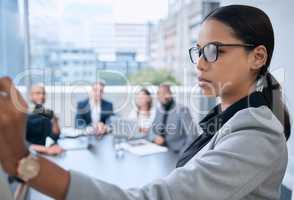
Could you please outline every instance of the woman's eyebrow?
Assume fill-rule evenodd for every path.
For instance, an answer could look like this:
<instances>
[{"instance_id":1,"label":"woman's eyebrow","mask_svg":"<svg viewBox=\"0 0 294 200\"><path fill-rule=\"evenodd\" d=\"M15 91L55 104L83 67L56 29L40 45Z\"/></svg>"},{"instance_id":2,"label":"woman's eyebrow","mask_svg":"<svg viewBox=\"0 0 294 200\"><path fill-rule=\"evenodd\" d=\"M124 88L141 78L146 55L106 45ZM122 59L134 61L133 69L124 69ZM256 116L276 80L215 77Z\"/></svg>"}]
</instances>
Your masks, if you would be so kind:
<instances>
[{"instance_id":1,"label":"woman's eyebrow","mask_svg":"<svg viewBox=\"0 0 294 200\"><path fill-rule=\"evenodd\" d=\"M208 42L203 45L204 46L208 44L224 44L222 42L218 41L210 41L212 42ZM200 44L198 43L197 42L196 47L201 48L202 48Z\"/></svg>"}]
</instances>

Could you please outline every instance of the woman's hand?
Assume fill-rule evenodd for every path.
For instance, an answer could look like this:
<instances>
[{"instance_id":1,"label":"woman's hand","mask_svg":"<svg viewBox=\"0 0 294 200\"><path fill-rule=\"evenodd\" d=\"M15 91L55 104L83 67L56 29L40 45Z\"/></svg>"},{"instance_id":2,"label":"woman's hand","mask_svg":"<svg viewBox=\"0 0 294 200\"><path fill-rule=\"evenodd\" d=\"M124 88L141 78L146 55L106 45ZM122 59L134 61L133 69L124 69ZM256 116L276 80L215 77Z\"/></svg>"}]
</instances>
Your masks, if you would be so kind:
<instances>
[{"instance_id":1,"label":"woman's hand","mask_svg":"<svg viewBox=\"0 0 294 200\"><path fill-rule=\"evenodd\" d=\"M64 153L64 149L62 148L58 145L54 145L50 147L47 147L47 154L52 155L58 155L62 153L63 151Z\"/></svg>"},{"instance_id":2,"label":"woman's hand","mask_svg":"<svg viewBox=\"0 0 294 200\"><path fill-rule=\"evenodd\" d=\"M10 78L6 77L0 79L0 159L3 169L10 175L15 176L18 161L27 156L29 152L25 145L25 130L27 117L27 105L22 97L13 84Z\"/></svg>"},{"instance_id":3,"label":"woman's hand","mask_svg":"<svg viewBox=\"0 0 294 200\"><path fill-rule=\"evenodd\" d=\"M58 155L62 153L63 151L64 153L64 149L62 149L59 145L55 145L48 147L41 145L36 145L34 144L29 147L31 148L35 151L41 154L54 155Z\"/></svg>"},{"instance_id":4,"label":"woman's hand","mask_svg":"<svg viewBox=\"0 0 294 200\"><path fill-rule=\"evenodd\" d=\"M12 82L9 78L0 78L0 160L3 168L9 175L13 176L17 175L16 171L18 162L24 157L28 155L29 152L25 145L25 134L27 105L24 100L14 86ZM36 189L56 199L65 199L67 190L68 190L70 179L70 173L53 163L39 156L38 161L40 165L40 172L34 179L30 180L27 184Z\"/></svg>"}]
</instances>

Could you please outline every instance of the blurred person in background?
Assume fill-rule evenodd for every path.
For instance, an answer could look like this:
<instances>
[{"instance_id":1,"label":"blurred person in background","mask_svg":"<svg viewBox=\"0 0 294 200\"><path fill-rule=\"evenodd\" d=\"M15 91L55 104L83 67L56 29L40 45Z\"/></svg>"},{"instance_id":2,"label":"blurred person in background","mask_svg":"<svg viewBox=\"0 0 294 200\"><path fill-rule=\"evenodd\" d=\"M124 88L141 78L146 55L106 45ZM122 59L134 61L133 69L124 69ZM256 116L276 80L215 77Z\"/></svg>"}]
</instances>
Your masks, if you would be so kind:
<instances>
[{"instance_id":1,"label":"blurred person in background","mask_svg":"<svg viewBox=\"0 0 294 200\"><path fill-rule=\"evenodd\" d=\"M109 130L108 124L110 122L108 121L113 114L113 106L111 102L107 101L103 98L105 85L104 81L99 81L92 85L91 92L89 98L86 99L77 103L77 112L75 118L75 127L78 128L88 128L93 129L93 132L98 135L102 135L106 134Z\"/></svg>"},{"instance_id":2,"label":"blurred person in background","mask_svg":"<svg viewBox=\"0 0 294 200\"><path fill-rule=\"evenodd\" d=\"M31 87L30 92L30 100L32 103L32 109L28 116L26 137L27 141L31 144L30 147L36 151L42 153L52 155L59 154L63 152L63 150L60 146L56 145L60 135L60 128L57 116L55 115L54 111L44 107L45 102L46 104L46 94L45 87L41 84L36 84Z\"/></svg>"},{"instance_id":3,"label":"blurred person in background","mask_svg":"<svg viewBox=\"0 0 294 200\"><path fill-rule=\"evenodd\" d=\"M153 122L155 115L155 111L153 108L153 103L151 94L148 89L144 88L142 88L136 95L135 100L136 104L136 108L131 111L128 117L128 119L135 120L137 121L138 127L138 133L134 133L134 137L137 138L142 138L146 137L149 132Z\"/></svg>"},{"instance_id":4,"label":"blurred person in background","mask_svg":"<svg viewBox=\"0 0 294 200\"><path fill-rule=\"evenodd\" d=\"M189 110L187 107L182 105L175 102L170 86L171 85L165 84L161 84L158 89L157 96L159 101L156 110L155 118L152 124L152 127L149 139L155 143L159 145L166 146L175 152L180 153L185 147L194 137L198 136L197 127L193 120Z\"/></svg>"}]
</instances>

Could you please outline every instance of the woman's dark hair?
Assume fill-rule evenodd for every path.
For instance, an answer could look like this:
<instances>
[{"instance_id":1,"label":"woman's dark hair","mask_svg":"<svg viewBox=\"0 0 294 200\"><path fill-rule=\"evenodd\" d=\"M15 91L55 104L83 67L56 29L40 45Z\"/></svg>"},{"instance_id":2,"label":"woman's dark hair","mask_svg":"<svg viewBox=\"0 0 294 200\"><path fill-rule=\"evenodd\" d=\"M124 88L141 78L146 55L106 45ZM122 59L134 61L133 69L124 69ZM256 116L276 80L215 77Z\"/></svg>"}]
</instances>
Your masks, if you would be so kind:
<instances>
[{"instance_id":1,"label":"woman's dark hair","mask_svg":"<svg viewBox=\"0 0 294 200\"><path fill-rule=\"evenodd\" d=\"M149 112L152 106L152 99L151 94L148 89L144 88L143 88L137 93L141 93L142 92L146 95L150 97L150 101L148 103L148 110ZM137 105L137 106L138 108L138 113L140 109L139 105Z\"/></svg>"},{"instance_id":2,"label":"woman's dark hair","mask_svg":"<svg viewBox=\"0 0 294 200\"><path fill-rule=\"evenodd\" d=\"M284 133L287 140L290 136L291 130L291 126L289 113L286 106L283 101L282 96L281 86L278 81L274 78L268 70L270 65L274 49L274 33L272 25L270 20L266 13L259 9L255 7L242 5L231 5L218 8L213 11L204 18L204 21L212 19L220 22L230 27L233 31L235 37L247 44L254 44L254 47L246 47L246 50L249 51L253 50L256 46L262 45L266 47L268 57L265 65L261 69L259 73L257 74L256 81L261 80L264 82L262 92L267 102L269 107L284 127Z\"/></svg>"}]
</instances>

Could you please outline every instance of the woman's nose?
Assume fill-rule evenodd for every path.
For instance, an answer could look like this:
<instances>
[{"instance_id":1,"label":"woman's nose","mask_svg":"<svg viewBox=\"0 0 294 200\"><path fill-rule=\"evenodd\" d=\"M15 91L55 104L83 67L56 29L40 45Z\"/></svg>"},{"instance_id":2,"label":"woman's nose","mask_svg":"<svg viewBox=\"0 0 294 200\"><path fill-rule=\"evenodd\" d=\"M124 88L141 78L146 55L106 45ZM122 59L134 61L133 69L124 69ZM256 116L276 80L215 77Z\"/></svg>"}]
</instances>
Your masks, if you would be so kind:
<instances>
[{"instance_id":1,"label":"woman's nose","mask_svg":"<svg viewBox=\"0 0 294 200\"><path fill-rule=\"evenodd\" d=\"M206 62L203 56L200 56L197 63L196 64L196 71L206 71L208 69L208 65L207 60Z\"/></svg>"}]
</instances>

